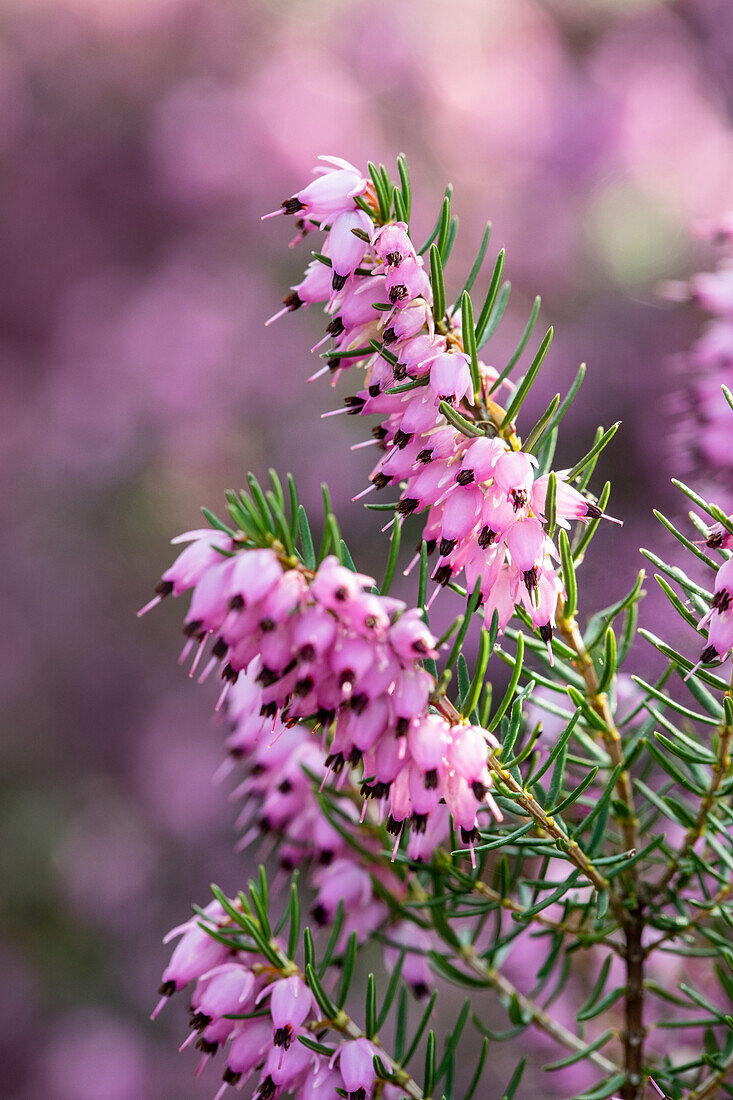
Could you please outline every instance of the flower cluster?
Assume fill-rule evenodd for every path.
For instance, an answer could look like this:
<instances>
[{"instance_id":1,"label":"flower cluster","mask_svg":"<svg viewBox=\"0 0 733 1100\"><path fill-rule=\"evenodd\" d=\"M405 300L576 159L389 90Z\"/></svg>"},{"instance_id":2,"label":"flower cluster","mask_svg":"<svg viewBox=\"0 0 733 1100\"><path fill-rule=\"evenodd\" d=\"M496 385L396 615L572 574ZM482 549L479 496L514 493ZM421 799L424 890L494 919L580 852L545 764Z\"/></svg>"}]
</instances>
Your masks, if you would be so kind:
<instances>
[{"instance_id":1,"label":"flower cluster","mask_svg":"<svg viewBox=\"0 0 733 1100\"><path fill-rule=\"evenodd\" d=\"M240 1089L257 1075L256 1100L271 1100L285 1092L301 1100L312 1100L347 1094L350 1100L366 1100L375 1082L374 1055L388 1065L386 1054L365 1036L345 1037L328 1056L298 1041L301 1036L309 1040L323 1030L322 1015L300 972L287 961L276 939L270 943L285 964L279 970L251 944L234 935L233 922L218 901L214 901L199 915L171 931L163 942L181 936L164 973L154 1018L174 993L194 982L189 1005L191 1031L181 1050L193 1043L202 1053L197 1076L220 1049L224 1051L223 1083L215 1098L219 1100L230 1086ZM385 1082L381 1096L394 1100L403 1093Z\"/></svg>"},{"instance_id":2,"label":"flower cluster","mask_svg":"<svg viewBox=\"0 0 733 1100\"><path fill-rule=\"evenodd\" d=\"M307 863L315 869L309 878L316 891L312 914L317 924L332 924L341 901L344 907L340 938L342 944L353 931L360 943L389 919L390 911L375 893L372 876L378 877L394 898L404 895L404 883L376 859L381 846L375 836L365 831L360 838L360 852L355 851L325 815L312 782L326 776L325 750L310 726L303 723L284 724L279 718L275 721L261 713L263 688L257 679L262 667L261 658L255 658L232 686L225 705L232 728L225 742L229 757L219 775L237 764L246 770L246 777L231 794L245 799L240 822L249 826L240 843L241 848L263 835L277 838L279 865L288 872ZM345 797L338 803L344 826L358 822L358 812L352 799ZM373 859L361 855L361 851L372 853ZM346 794L357 794L353 787Z\"/></svg>"},{"instance_id":3,"label":"flower cluster","mask_svg":"<svg viewBox=\"0 0 733 1100\"><path fill-rule=\"evenodd\" d=\"M374 579L352 572L330 555L311 573L294 559L283 563L272 548L243 549L226 533L198 530L181 537L192 540L163 576L151 605L167 594L193 590L184 630L188 638L182 657L196 644L193 672L209 640L212 654L200 678L204 680L218 664L225 682L223 697L246 674L233 702L236 725L228 746L235 755L256 750L265 725L270 725L269 743L275 743L285 728L306 721L322 727L327 768L340 775L347 766L362 769L361 794L388 805L387 829L396 836L395 853L405 826L422 835L432 817L431 842L436 829L448 831L447 807L466 844L472 845L477 836L478 812L487 805L499 820L501 815L490 793L491 777L487 764L488 744L499 745L485 730L461 722L452 725L430 705L436 681L419 663L423 657L436 657L435 642L418 609L407 609L401 601L374 593ZM263 812L269 825L283 824L305 805L284 776L274 790L263 780ZM312 744L305 738L288 763L291 771L314 762ZM248 778L246 789L256 786L263 772Z\"/></svg>"},{"instance_id":4,"label":"flower cluster","mask_svg":"<svg viewBox=\"0 0 733 1100\"><path fill-rule=\"evenodd\" d=\"M730 445L730 409L721 391L721 383L733 388L733 213L719 222L701 226L701 236L719 247L722 253L715 271L698 273L686 282L673 281L663 284L660 293L669 300L694 303L710 317L702 332L687 352L677 357L677 366L683 382L681 389L672 396L677 438L695 471L701 470L730 507L729 483L733 462Z\"/></svg>"},{"instance_id":5,"label":"flower cluster","mask_svg":"<svg viewBox=\"0 0 733 1100\"><path fill-rule=\"evenodd\" d=\"M398 485L397 521L414 513L427 512L424 533L429 552L438 551L435 594L463 571L470 589L479 581L486 619L498 613L499 629L503 629L520 602L549 647L562 583L556 568L557 552L546 532L545 502L549 475L538 476L535 456L520 449L514 433L499 431L503 412L490 397L499 380L496 369L478 360L477 389L456 309L436 317L430 280L404 221L381 221L372 187L355 167L326 157L335 167L319 169L318 179L283 203L279 213L298 214L305 231L319 227L328 231L320 256L309 265L304 279L284 300L284 307L273 319L304 304L325 303L329 321L325 339L334 341L323 368L310 379L330 371L335 375L359 362L367 367L365 385L336 412L381 416L372 441L383 453L372 472L368 492ZM600 517L600 509L557 474L556 519L561 523ZM447 412L460 408L468 433L458 429Z\"/></svg>"}]
</instances>

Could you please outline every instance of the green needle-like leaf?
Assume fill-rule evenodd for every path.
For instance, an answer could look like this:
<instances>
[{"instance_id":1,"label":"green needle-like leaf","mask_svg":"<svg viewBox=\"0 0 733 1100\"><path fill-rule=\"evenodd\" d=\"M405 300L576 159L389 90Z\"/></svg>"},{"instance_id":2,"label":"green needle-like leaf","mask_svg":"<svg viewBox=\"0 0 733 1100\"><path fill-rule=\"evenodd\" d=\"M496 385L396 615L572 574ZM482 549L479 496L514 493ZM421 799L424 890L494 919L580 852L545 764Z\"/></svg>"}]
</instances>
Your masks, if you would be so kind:
<instances>
[{"instance_id":1,"label":"green needle-like leaf","mask_svg":"<svg viewBox=\"0 0 733 1100\"><path fill-rule=\"evenodd\" d=\"M489 287L475 329L477 347L481 346L483 336L489 321L499 291L505 260L505 251L503 248L498 254Z\"/></svg>"},{"instance_id":2,"label":"green needle-like leaf","mask_svg":"<svg viewBox=\"0 0 733 1100\"><path fill-rule=\"evenodd\" d=\"M563 612L564 619L570 620L574 618L577 610L577 583L575 573L575 568L568 538L565 530L561 529L558 536L558 545L561 557L561 563L566 596Z\"/></svg>"},{"instance_id":3,"label":"green needle-like leaf","mask_svg":"<svg viewBox=\"0 0 733 1100\"><path fill-rule=\"evenodd\" d=\"M510 681L504 696L488 727L489 732L493 732L497 727L507 708L515 692L521 674L524 654L524 635L520 632L517 637L515 661Z\"/></svg>"},{"instance_id":4,"label":"green needle-like leaf","mask_svg":"<svg viewBox=\"0 0 733 1100\"><path fill-rule=\"evenodd\" d=\"M436 322L442 322L445 312L446 304L442 262L438 246L433 243L430 248L431 285L433 293L433 309Z\"/></svg>"},{"instance_id":5,"label":"green needle-like leaf","mask_svg":"<svg viewBox=\"0 0 733 1100\"><path fill-rule=\"evenodd\" d=\"M479 397L481 390L481 385L475 335L473 310L471 298L469 292L464 292L461 299L462 319L462 328L464 351L468 355L475 400Z\"/></svg>"},{"instance_id":6,"label":"green needle-like leaf","mask_svg":"<svg viewBox=\"0 0 733 1100\"><path fill-rule=\"evenodd\" d=\"M553 330L550 326L527 372L515 392L512 400L499 427L504 428L513 422L527 397L550 347L553 336Z\"/></svg>"}]
</instances>

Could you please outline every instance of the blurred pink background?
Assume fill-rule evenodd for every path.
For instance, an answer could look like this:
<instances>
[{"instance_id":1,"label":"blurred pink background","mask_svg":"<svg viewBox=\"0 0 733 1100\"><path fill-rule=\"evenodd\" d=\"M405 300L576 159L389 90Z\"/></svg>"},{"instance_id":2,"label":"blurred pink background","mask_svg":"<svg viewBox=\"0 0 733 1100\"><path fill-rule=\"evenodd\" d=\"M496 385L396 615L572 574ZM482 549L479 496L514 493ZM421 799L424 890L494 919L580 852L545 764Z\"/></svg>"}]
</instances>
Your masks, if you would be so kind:
<instances>
[{"instance_id":1,"label":"blurred pink background","mask_svg":"<svg viewBox=\"0 0 733 1100\"><path fill-rule=\"evenodd\" d=\"M382 571L383 548L372 516L350 502L369 469L369 453L347 450L366 431L363 422L318 420L335 401L327 385L306 387L310 347L324 327L315 310L262 327L308 259L285 248L290 227L258 219L304 183L319 152L387 163L404 150L412 170L417 236L427 236L449 178L462 228L448 273L454 291L461 285L488 216L494 223L492 250L506 245L513 300L489 351L500 365L520 334L536 291L557 334L526 421L588 361L590 377L566 424L557 465L570 464L589 448L597 424L625 421L593 484L615 478L610 511L626 521L623 531L604 529L586 567L586 605L608 603L632 583L641 543L665 546L649 515L652 504L679 509L668 483L675 467L667 395L676 385L667 356L693 339L695 317L657 302L655 283L709 262L689 233L694 220L722 214L733 202L733 7L728 0L464 0L453 6L433 0L315 0L0 0L0 270L0 405L5 423L0 441L6 497L2 568L4 732L0 753L4 995L0 1004L0 1092L10 1100L139 1100L210 1096L217 1078L193 1080L194 1057L174 1052L185 1033L182 1012L171 1008L154 1026L147 1019L167 952L159 940L217 880L227 892L242 884L254 856L233 853L233 808L210 780L221 756L222 730L210 719L211 693L195 689L176 666L181 608L167 607L139 623L134 615L171 557L170 536L198 524L200 503L221 510L223 488L242 485L246 471L293 470L305 500L316 508L321 478L328 477L346 537L361 550L360 565ZM513 1063L497 1051L497 1075L504 1084ZM651 593L645 615L661 605Z\"/></svg>"}]
</instances>

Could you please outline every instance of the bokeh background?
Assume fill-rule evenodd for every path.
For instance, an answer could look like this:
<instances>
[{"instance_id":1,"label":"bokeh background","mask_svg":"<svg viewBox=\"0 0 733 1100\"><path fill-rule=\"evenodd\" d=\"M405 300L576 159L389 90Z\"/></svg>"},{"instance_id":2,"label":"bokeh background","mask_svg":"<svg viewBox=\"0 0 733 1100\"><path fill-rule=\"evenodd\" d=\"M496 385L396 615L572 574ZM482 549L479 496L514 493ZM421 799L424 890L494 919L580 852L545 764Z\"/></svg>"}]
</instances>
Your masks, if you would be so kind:
<instances>
[{"instance_id":1,"label":"bokeh background","mask_svg":"<svg viewBox=\"0 0 733 1100\"><path fill-rule=\"evenodd\" d=\"M146 1022L167 953L159 939L216 880L230 892L244 879L253 857L233 853L233 808L212 781L223 732L210 720L211 694L193 687L176 665L180 609L167 607L139 622L134 613L171 557L170 535L197 525L199 504L220 507L224 487L241 485L246 471L294 470L305 501L316 508L321 478L328 477L345 532L367 567L381 568L382 550L371 515L349 502L369 471L368 454L347 450L364 432L363 422L318 420L335 399L328 387L304 386L311 364L307 351L324 326L314 310L262 327L308 258L286 249L290 226L258 219L305 182L319 152L393 163L401 149L411 163L419 236L431 226L448 178L462 229L451 266L458 288L488 216L494 221L493 248L506 245L513 300L490 352L498 364L515 344L537 290L557 336L534 399L538 411L587 359L590 373L566 426L558 457L571 463L588 448L598 423L625 422L599 473L615 478L611 509L627 526L601 532L586 568L586 607L609 602L632 582L640 544L665 546L649 515L652 504L678 510L668 479L683 461L670 445L675 419L667 396L680 386L668 357L694 337L696 317L657 301L657 280L683 275L711 258L690 234L696 220L721 215L733 202L733 5L727 0L459 0L346 0L0 0L0 359L1 459L6 498L1 536L3 734L0 749L0 884L3 911L0 1092L10 1100L141 1100L209 1096L215 1079L193 1080L194 1056L174 1054L184 1032L181 1012ZM661 606L650 593L647 616Z\"/></svg>"}]
</instances>

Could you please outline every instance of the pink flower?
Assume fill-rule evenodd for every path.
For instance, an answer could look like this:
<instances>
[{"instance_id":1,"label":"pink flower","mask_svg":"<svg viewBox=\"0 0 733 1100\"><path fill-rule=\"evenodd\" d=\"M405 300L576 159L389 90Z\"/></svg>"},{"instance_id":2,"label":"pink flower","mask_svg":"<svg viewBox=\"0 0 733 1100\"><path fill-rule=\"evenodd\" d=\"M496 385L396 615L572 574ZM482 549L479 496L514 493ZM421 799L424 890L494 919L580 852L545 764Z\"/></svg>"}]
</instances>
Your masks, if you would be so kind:
<instances>
[{"instance_id":1,"label":"pink flower","mask_svg":"<svg viewBox=\"0 0 733 1100\"><path fill-rule=\"evenodd\" d=\"M376 1045L363 1037L358 1039L347 1041L338 1048L331 1060L331 1066L338 1062L349 1100L366 1100L376 1079L374 1067L374 1057L379 1056L386 1062L385 1056Z\"/></svg>"}]
</instances>

